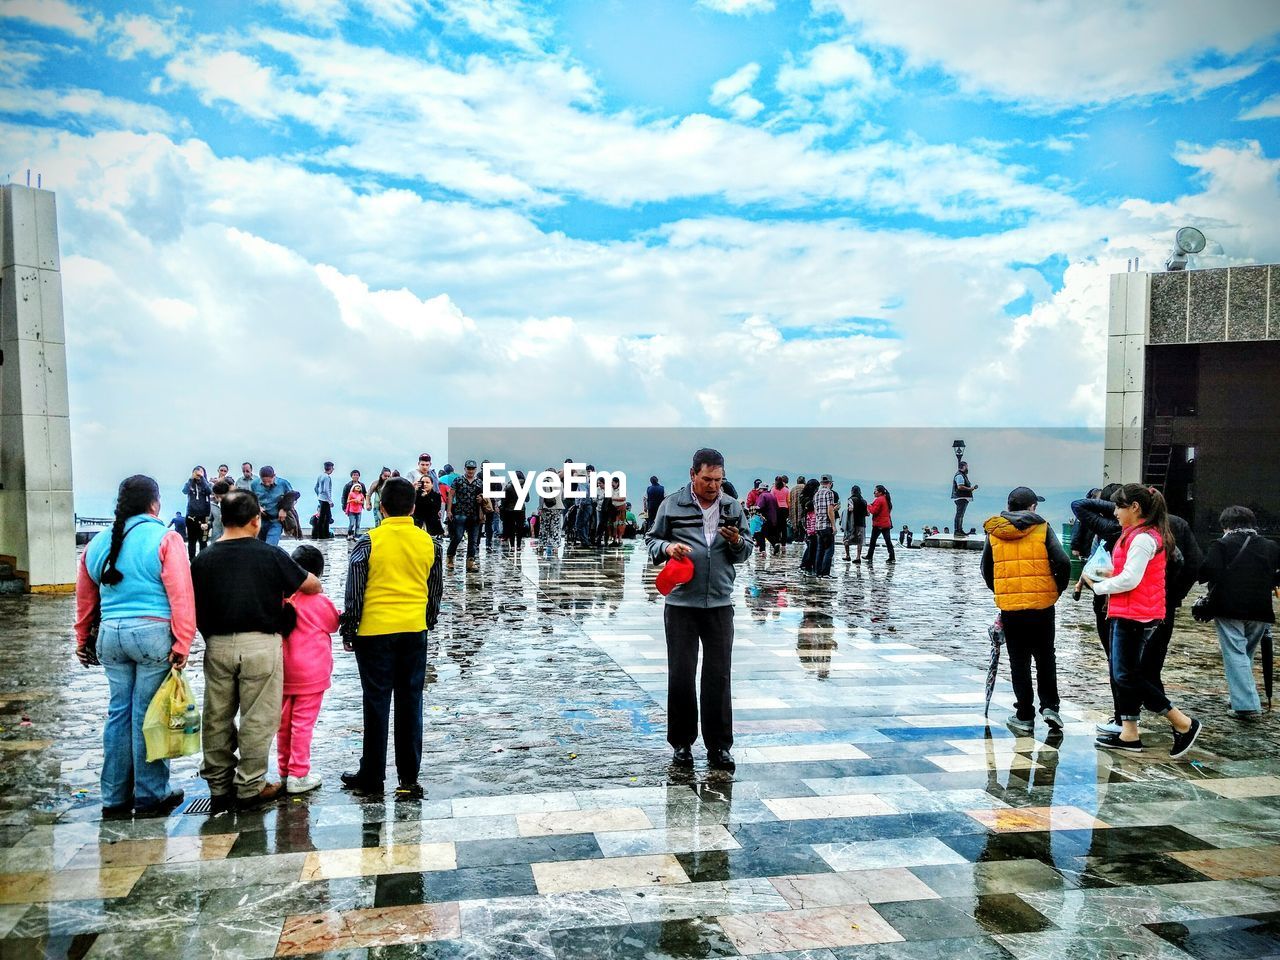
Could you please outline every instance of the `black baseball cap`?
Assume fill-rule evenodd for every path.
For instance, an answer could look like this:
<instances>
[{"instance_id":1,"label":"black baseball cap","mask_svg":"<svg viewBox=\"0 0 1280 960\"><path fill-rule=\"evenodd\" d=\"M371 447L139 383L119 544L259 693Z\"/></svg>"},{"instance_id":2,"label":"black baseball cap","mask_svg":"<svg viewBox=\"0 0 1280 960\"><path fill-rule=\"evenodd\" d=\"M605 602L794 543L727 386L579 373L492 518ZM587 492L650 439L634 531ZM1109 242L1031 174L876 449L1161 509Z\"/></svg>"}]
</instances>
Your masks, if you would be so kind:
<instances>
[{"instance_id":1,"label":"black baseball cap","mask_svg":"<svg viewBox=\"0 0 1280 960\"><path fill-rule=\"evenodd\" d=\"M1044 502L1045 498L1039 496L1030 488L1026 486L1019 486L1010 491L1007 502L1010 510L1024 510L1033 508L1038 503Z\"/></svg>"}]
</instances>

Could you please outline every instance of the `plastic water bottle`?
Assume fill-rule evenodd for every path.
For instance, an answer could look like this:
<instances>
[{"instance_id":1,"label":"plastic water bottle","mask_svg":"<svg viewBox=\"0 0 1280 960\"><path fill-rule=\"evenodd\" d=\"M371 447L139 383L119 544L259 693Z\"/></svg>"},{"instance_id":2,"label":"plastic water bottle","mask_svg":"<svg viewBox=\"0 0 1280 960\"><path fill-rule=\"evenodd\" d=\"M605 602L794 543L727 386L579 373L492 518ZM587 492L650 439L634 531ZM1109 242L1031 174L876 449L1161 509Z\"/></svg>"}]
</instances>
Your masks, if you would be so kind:
<instances>
[{"instance_id":1,"label":"plastic water bottle","mask_svg":"<svg viewBox=\"0 0 1280 960\"><path fill-rule=\"evenodd\" d=\"M196 733L198 731L200 722L194 703L188 703L185 710L184 719L184 734L189 735Z\"/></svg>"}]
</instances>

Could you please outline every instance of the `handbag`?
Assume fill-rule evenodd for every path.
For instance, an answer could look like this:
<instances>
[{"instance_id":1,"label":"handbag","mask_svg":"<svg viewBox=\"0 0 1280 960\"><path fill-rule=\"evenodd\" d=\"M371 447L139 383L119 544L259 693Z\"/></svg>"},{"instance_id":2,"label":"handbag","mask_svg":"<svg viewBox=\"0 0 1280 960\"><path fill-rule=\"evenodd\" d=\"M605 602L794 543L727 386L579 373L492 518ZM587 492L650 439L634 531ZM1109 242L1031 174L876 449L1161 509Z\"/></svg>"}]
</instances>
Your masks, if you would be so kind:
<instances>
[{"instance_id":1,"label":"handbag","mask_svg":"<svg viewBox=\"0 0 1280 960\"><path fill-rule=\"evenodd\" d=\"M1221 615L1215 599L1216 585L1211 585L1207 592L1193 603L1191 610L1192 615L1195 620L1206 623L1211 622L1216 618ZM1248 534L1238 553L1227 566L1224 570L1224 577L1237 563L1245 552L1253 535Z\"/></svg>"}]
</instances>

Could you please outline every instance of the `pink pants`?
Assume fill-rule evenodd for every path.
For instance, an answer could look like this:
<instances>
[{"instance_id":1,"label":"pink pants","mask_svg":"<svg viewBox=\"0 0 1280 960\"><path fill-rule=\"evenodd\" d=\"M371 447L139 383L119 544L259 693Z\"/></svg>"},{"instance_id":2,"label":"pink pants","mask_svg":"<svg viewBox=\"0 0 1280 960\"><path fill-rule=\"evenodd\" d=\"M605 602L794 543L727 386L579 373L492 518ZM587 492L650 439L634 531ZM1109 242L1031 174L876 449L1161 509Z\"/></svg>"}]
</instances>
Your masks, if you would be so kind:
<instances>
[{"instance_id":1,"label":"pink pants","mask_svg":"<svg viewBox=\"0 0 1280 960\"><path fill-rule=\"evenodd\" d=\"M323 691L309 694L289 695L283 696L281 722L277 739L279 770L281 777L305 777L310 771L310 757L312 738L324 695Z\"/></svg>"}]
</instances>

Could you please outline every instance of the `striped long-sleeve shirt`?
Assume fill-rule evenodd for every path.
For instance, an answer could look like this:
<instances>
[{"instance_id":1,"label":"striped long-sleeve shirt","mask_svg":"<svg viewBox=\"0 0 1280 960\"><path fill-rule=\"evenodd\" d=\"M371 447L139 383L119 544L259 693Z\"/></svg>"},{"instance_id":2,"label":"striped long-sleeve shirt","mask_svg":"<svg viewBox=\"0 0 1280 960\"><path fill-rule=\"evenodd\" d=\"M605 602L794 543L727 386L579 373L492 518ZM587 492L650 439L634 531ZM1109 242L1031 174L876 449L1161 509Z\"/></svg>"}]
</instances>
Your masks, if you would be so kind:
<instances>
[{"instance_id":1,"label":"striped long-sleeve shirt","mask_svg":"<svg viewBox=\"0 0 1280 960\"><path fill-rule=\"evenodd\" d=\"M370 535L366 533L359 539L349 555L349 566L344 599L344 611L341 619L340 632L345 644L351 644L357 636L364 610L365 593L367 589L372 542ZM444 554L443 537L432 537L435 548L434 560L428 578L428 597L426 613L426 626L429 631L434 629L438 621L443 585L442 558Z\"/></svg>"}]
</instances>

